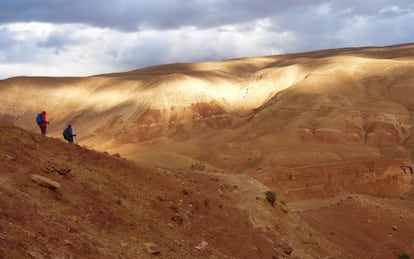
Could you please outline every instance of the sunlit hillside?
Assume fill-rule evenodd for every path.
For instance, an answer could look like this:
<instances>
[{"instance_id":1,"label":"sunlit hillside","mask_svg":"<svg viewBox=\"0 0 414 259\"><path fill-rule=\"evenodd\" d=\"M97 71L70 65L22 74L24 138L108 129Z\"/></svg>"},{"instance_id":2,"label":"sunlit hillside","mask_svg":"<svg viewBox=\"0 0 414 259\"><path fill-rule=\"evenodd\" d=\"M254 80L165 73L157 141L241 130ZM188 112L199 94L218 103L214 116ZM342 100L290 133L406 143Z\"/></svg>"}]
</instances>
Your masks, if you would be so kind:
<instances>
[{"instance_id":1,"label":"sunlit hillside","mask_svg":"<svg viewBox=\"0 0 414 259\"><path fill-rule=\"evenodd\" d=\"M238 195L238 207L246 213L250 223L271 236L275 227L290 231L295 223L299 230L306 225L312 229L298 244L295 235L288 235L298 254L337 258L389 258L403 252L414 253L412 243L413 212L414 132L414 44L394 46L338 49L274 56L245 58L215 62L188 64L170 64L145 68L123 73L108 74L82 78L18 77L0 81L0 122L21 127L41 141L35 118L37 113L46 110L50 121L48 136L61 139L62 132L67 124L72 124L80 146L131 160L141 166L179 175L183 170L190 176L224 177L229 191ZM272 213L264 209L262 214L252 214L251 206L257 201L264 201L261 195L266 190L274 191L284 213L292 213L285 223L263 220ZM329 250L319 250L315 248L321 242L329 242ZM221 188L205 184L205 188L213 188L221 196ZM236 248L229 253L221 252L211 254L238 254ZM15 132L11 139L25 133ZM249 195L250 191L256 191L255 198ZM283 253L283 247L279 246L276 250ZM382 247L377 247L378 242L383 242ZM186 254L184 247L179 253Z\"/></svg>"},{"instance_id":2,"label":"sunlit hillside","mask_svg":"<svg viewBox=\"0 0 414 259\"><path fill-rule=\"evenodd\" d=\"M0 81L1 101L0 117L4 120L32 131L38 131L34 121L35 114L41 110L47 110L51 124L49 130L51 136L60 136L65 125L71 123L78 134L78 143L100 150L117 153L138 160L142 157L151 156L152 152L177 160L177 155L190 159L200 160L213 166L243 169L262 163L274 162L285 165L365 158L410 158L414 148L412 112L414 108L413 65L413 44L383 48L340 49L288 55L251 58L196 64L175 64L151 67L125 73L102 75L84 78L39 78L21 77ZM302 148L308 151L303 156ZM231 159L235 156L242 159Z\"/></svg>"}]
</instances>

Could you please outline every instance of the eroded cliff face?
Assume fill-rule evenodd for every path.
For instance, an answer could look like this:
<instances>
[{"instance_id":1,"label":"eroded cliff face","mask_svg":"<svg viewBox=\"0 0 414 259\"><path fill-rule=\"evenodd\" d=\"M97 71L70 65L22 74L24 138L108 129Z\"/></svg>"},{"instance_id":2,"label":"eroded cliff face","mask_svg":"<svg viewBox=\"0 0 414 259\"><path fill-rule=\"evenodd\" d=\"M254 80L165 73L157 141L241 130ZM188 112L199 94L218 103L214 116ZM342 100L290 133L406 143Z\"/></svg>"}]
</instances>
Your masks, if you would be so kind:
<instances>
[{"instance_id":1,"label":"eroded cliff face","mask_svg":"<svg viewBox=\"0 0 414 259\"><path fill-rule=\"evenodd\" d=\"M301 166L282 167L275 165L271 165L255 170L250 170L249 174L258 179L279 192L282 196L291 201L333 197L350 193L355 193L383 197L401 197L412 189L414 178L414 163L410 160L368 159L367 160L334 162L332 163L324 163Z\"/></svg>"}]
</instances>

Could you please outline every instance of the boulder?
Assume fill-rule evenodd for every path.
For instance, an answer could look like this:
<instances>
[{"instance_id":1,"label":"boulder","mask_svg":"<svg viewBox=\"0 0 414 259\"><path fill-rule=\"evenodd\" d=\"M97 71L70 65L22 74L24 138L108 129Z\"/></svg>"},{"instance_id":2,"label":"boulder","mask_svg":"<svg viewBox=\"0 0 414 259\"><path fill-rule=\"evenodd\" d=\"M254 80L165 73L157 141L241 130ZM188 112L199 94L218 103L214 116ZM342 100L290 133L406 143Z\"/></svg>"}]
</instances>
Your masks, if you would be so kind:
<instances>
[{"instance_id":1,"label":"boulder","mask_svg":"<svg viewBox=\"0 0 414 259\"><path fill-rule=\"evenodd\" d=\"M48 178L38 175L34 174L31 177L32 181L43 187L45 187L54 191L60 189L60 184L57 182Z\"/></svg>"},{"instance_id":2,"label":"boulder","mask_svg":"<svg viewBox=\"0 0 414 259\"><path fill-rule=\"evenodd\" d=\"M159 254L160 252L160 250L158 246L152 243L147 242L149 243L144 243L144 246L146 250L149 254Z\"/></svg>"}]
</instances>

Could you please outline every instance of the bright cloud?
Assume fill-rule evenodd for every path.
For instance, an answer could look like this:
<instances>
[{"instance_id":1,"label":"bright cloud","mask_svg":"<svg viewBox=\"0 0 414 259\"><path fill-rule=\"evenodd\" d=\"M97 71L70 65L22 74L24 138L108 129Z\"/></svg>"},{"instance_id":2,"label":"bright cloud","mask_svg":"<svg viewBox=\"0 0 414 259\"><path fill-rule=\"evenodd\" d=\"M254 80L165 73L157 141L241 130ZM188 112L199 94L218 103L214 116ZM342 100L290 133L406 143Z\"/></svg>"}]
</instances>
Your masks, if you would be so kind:
<instances>
[{"instance_id":1,"label":"bright cloud","mask_svg":"<svg viewBox=\"0 0 414 259\"><path fill-rule=\"evenodd\" d=\"M414 26L414 3L410 0L380 0L373 2L352 0L348 1L301 0L295 1L267 0L258 1L238 0L217 1L207 0L182 1L176 0L167 1L155 0L84 1L78 0L68 1L44 0L37 3L27 0L3 0L0 4L0 79L18 75L81 76L124 71L157 64L181 62L194 62L251 56L270 55L319 49L371 45L387 45L414 42L414 35L410 32Z\"/></svg>"},{"instance_id":2,"label":"bright cloud","mask_svg":"<svg viewBox=\"0 0 414 259\"><path fill-rule=\"evenodd\" d=\"M18 71L15 75L48 75L55 76L72 75L88 75L123 71L156 64L178 62L188 62L212 60L220 57L224 59L245 56L273 54L282 53L282 47L285 43L294 41L294 36L288 32L275 32L269 31L271 24L265 20L260 20L248 25L225 26L214 28L181 28L162 32L152 29L145 29L134 32L125 32L76 24L57 25L42 23L27 23L11 24L0 26L0 31L6 32L12 36L7 47L1 50L0 61L8 64L0 67L0 75L5 75L11 71ZM246 26L248 26L249 34L245 34Z\"/></svg>"}]
</instances>

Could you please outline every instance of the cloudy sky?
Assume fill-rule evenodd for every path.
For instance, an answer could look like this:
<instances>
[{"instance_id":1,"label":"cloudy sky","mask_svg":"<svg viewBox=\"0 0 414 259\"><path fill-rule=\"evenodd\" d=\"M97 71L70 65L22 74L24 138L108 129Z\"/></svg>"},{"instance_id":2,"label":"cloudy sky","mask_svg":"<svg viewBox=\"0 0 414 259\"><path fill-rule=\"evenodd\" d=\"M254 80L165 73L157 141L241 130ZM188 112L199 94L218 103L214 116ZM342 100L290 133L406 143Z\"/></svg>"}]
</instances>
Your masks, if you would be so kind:
<instances>
[{"instance_id":1,"label":"cloudy sky","mask_svg":"<svg viewBox=\"0 0 414 259\"><path fill-rule=\"evenodd\" d=\"M414 42L414 0L227 0L36 0L0 0L0 79L19 75L80 76L131 70L148 66L167 63L219 60L239 57L269 55L332 48L374 45L380 46Z\"/></svg>"}]
</instances>

